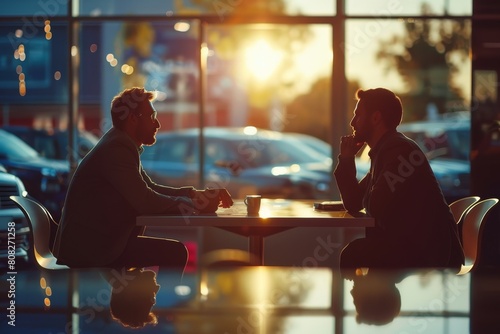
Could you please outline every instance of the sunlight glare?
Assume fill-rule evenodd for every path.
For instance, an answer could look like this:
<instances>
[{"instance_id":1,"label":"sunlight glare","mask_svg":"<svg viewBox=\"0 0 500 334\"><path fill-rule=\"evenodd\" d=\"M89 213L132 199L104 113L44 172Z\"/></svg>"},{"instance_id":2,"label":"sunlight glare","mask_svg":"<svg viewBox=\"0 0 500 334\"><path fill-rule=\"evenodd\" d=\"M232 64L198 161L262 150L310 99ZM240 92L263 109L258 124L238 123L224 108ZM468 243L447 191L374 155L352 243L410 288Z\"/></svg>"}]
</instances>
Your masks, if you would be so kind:
<instances>
[{"instance_id":1,"label":"sunlight glare","mask_svg":"<svg viewBox=\"0 0 500 334\"><path fill-rule=\"evenodd\" d=\"M246 48L244 55L244 59L247 69L251 75L260 80L265 80L269 78L277 68L282 59L282 54L267 42L261 39Z\"/></svg>"}]
</instances>

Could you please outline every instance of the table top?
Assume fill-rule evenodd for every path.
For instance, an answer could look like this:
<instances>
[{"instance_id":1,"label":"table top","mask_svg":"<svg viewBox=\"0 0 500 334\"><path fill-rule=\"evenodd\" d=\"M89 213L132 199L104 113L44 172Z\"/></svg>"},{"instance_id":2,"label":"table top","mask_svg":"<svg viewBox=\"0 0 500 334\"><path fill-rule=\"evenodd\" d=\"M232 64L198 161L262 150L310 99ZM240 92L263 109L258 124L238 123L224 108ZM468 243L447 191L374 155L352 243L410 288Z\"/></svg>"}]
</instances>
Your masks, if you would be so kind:
<instances>
[{"instance_id":1,"label":"table top","mask_svg":"<svg viewBox=\"0 0 500 334\"><path fill-rule=\"evenodd\" d=\"M246 207L243 201L236 201L232 207L227 209L219 208L215 214L188 215L152 215L138 216L136 220L137 225L144 226L205 226L228 227L240 226L273 227L365 227L374 226L374 219L361 212L357 213L350 213L346 211L329 211L315 210L313 205L316 200L262 199L261 208L259 214L254 216L247 214Z\"/></svg>"}]
</instances>

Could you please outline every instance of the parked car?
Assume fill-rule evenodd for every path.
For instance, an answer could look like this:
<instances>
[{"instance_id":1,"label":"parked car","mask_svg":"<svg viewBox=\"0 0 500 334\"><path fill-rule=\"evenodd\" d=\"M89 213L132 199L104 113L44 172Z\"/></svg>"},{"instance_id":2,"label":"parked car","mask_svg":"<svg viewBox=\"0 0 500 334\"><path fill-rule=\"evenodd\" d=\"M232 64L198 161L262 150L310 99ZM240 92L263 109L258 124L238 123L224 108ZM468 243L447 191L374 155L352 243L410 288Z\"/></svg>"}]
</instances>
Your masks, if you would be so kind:
<instances>
[{"instance_id":1,"label":"parked car","mask_svg":"<svg viewBox=\"0 0 500 334\"><path fill-rule=\"evenodd\" d=\"M403 123L397 129L415 141L423 150L430 162L431 167L440 185L446 199L450 202L456 199L470 195L470 164L469 160L470 144L470 118L468 113L456 113L438 120ZM368 154L370 148L364 147L356 159L357 173L358 178L363 177L369 169L370 165Z\"/></svg>"},{"instance_id":2,"label":"parked car","mask_svg":"<svg viewBox=\"0 0 500 334\"><path fill-rule=\"evenodd\" d=\"M42 156L49 159L64 160L68 160L68 153L74 151L69 149L68 131L50 131L23 126L3 126L2 129L15 135L21 139L38 152ZM74 156L75 160L79 160L85 156L95 145L98 141L97 137L91 133L86 131L78 131L75 147L76 147Z\"/></svg>"},{"instance_id":3,"label":"parked car","mask_svg":"<svg viewBox=\"0 0 500 334\"><path fill-rule=\"evenodd\" d=\"M28 193L33 197L39 201L48 209L55 219L59 219L65 196L67 190L69 173L69 164L62 161L48 159L43 157L26 143L14 135L5 131L0 129L0 162L9 173L13 174L22 180Z\"/></svg>"},{"instance_id":4,"label":"parked car","mask_svg":"<svg viewBox=\"0 0 500 334\"><path fill-rule=\"evenodd\" d=\"M299 133L294 133L288 132L290 133L284 133L288 136L293 140L296 140L302 144L307 146L318 153L327 157L331 157L332 153L332 148L330 144L316 137L310 135Z\"/></svg>"},{"instance_id":5,"label":"parked car","mask_svg":"<svg viewBox=\"0 0 500 334\"><path fill-rule=\"evenodd\" d=\"M251 193L257 193L267 197L298 198L329 198L331 194L331 158L317 153L306 146L282 133L249 127L233 128L209 127L203 129L205 186L226 187L235 199ZM200 179L199 166L199 129L189 129L176 132L158 133L156 144L145 148L141 158L144 168L154 181L172 186L197 185Z\"/></svg>"},{"instance_id":6,"label":"parked car","mask_svg":"<svg viewBox=\"0 0 500 334\"><path fill-rule=\"evenodd\" d=\"M29 238L29 228L24 215L22 212L9 197L12 196L20 196L25 195L26 191L24 185L20 179L14 175L7 173L6 169L0 165L0 263L0 267L6 267L9 263L9 259L15 265L14 269L9 271L14 271L21 265L20 261L23 261L22 265L28 260Z\"/></svg>"}]
</instances>

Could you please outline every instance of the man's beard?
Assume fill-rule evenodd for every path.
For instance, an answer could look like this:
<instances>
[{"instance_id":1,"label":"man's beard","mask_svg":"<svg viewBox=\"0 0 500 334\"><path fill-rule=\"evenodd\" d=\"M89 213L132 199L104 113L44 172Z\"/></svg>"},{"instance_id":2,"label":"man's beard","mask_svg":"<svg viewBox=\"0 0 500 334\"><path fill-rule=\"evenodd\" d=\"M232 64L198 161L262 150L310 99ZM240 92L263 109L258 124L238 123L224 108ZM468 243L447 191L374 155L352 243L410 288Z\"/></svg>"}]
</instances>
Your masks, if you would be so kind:
<instances>
[{"instance_id":1,"label":"man's beard","mask_svg":"<svg viewBox=\"0 0 500 334\"><path fill-rule=\"evenodd\" d=\"M362 128L357 130L354 130L354 139L358 142L365 142L370 138L372 133L372 129L367 127L366 128ZM362 131L357 131L360 130Z\"/></svg>"},{"instance_id":2,"label":"man's beard","mask_svg":"<svg viewBox=\"0 0 500 334\"><path fill-rule=\"evenodd\" d=\"M150 146L156 143L156 137L154 133L155 132L150 132L139 129L137 134L143 144L143 145Z\"/></svg>"}]
</instances>

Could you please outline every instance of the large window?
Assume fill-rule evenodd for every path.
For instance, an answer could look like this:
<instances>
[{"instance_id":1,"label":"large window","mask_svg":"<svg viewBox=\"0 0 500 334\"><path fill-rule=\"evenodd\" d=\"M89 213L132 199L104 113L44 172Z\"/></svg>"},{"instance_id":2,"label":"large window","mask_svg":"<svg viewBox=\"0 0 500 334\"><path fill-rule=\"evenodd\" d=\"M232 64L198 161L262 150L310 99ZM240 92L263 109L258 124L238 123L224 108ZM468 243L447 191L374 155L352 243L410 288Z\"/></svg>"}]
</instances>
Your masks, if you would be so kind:
<instances>
[{"instance_id":1,"label":"large window","mask_svg":"<svg viewBox=\"0 0 500 334\"><path fill-rule=\"evenodd\" d=\"M200 131L194 151L198 152L196 177L183 180L204 188L212 175L230 174L229 182L241 181L242 175L255 173L284 179L292 188L273 195L285 197L301 193L318 198L339 198L331 175L340 137L350 132L349 122L354 108L354 92L359 88L388 87L401 96L405 107L404 122L435 120L456 112L468 112L470 103L470 30L471 0L426 2L422 1L322 1L318 0L228 1L183 0L138 2L134 1L32 1L10 3L2 13L0 49L1 124L81 131L87 131L99 136L110 128L109 108L111 99L124 88L141 86L157 92L156 108L162 125L160 132L178 132L186 129L237 128L246 135L273 131L273 135L284 135L282 141L308 151L307 155L318 157L321 172L308 165L293 161L274 165L272 169L259 171L246 168L240 176L226 169L235 161L214 161L203 138L205 131ZM149 172L154 176L159 166L151 165ZM248 158L242 156L234 158L239 162ZM71 145L78 145L77 135Z\"/></svg>"},{"instance_id":2,"label":"large window","mask_svg":"<svg viewBox=\"0 0 500 334\"><path fill-rule=\"evenodd\" d=\"M423 0L345 0L347 15L366 15L375 17L394 16L402 15L409 16L431 15L432 16L457 15L470 16L472 13L472 0L461 0L457 1L443 0L435 0L431 1ZM428 11L423 13L423 10Z\"/></svg>"}]
</instances>

